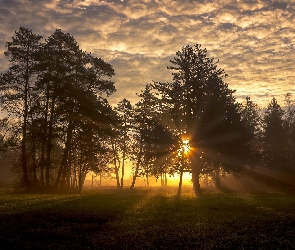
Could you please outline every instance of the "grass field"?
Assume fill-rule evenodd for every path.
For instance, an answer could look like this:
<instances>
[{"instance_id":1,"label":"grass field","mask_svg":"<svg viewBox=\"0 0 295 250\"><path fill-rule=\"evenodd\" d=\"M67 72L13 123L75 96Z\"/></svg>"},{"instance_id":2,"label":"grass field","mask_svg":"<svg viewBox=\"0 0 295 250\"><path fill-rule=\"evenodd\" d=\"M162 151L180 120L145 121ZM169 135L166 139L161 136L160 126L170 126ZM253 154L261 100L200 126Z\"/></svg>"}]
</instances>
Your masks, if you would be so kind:
<instances>
[{"instance_id":1,"label":"grass field","mask_svg":"<svg viewBox=\"0 0 295 250\"><path fill-rule=\"evenodd\" d=\"M17 194L5 192L0 193L0 249L295 249L295 196L282 196L274 194L226 194L213 192L207 193L200 199L194 198L190 192L185 190L183 196L179 198L175 196L176 188L158 188L129 190L129 189L119 191L111 188L92 191L85 191L82 195L74 194Z\"/></svg>"}]
</instances>

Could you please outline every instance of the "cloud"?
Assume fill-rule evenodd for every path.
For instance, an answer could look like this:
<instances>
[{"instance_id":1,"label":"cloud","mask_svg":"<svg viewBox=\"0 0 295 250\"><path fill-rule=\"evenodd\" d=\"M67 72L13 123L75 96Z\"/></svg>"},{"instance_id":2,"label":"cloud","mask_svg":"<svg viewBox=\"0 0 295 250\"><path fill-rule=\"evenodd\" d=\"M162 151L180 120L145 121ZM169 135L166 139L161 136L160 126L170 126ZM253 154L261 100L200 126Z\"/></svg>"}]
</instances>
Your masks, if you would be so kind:
<instances>
[{"instance_id":1,"label":"cloud","mask_svg":"<svg viewBox=\"0 0 295 250\"><path fill-rule=\"evenodd\" d=\"M115 103L126 97L136 102L137 98L134 92L140 92L144 85L152 80L161 81L168 81L172 79L171 74L166 68L170 60L181 47L187 44L200 44L208 49L208 55L220 60L219 66L229 74L227 81L230 87L236 89L236 97L242 98L249 94L252 99L264 106L274 96L282 101L286 92L295 93L293 86L294 78L294 51L295 31L293 27L295 19L295 2L290 0L285 1L243 0L141 0L53 0L47 1L27 0L1 0L0 5L0 20L1 24L0 39L0 72L4 72L8 66L7 60L3 55L5 48L5 42L10 41L15 31L21 26L27 27L46 38L58 28L73 35L82 49L101 57L112 64L116 72L115 80L118 91L110 100Z\"/></svg>"}]
</instances>

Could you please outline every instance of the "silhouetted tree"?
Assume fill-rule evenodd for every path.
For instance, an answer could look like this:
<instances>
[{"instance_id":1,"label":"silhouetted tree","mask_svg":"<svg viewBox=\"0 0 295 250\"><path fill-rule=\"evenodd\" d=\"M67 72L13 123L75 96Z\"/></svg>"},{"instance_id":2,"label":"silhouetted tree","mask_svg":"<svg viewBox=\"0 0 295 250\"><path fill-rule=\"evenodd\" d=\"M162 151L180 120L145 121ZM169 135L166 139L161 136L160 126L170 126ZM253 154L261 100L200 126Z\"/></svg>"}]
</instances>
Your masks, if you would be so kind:
<instances>
[{"instance_id":1,"label":"silhouetted tree","mask_svg":"<svg viewBox=\"0 0 295 250\"><path fill-rule=\"evenodd\" d=\"M7 126L7 118L5 119L0 119L0 151L6 151L7 149L7 145L6 140L4 135L6 134L6 130L8 129Z\"/></svg>"},{"instance_id":2,"label":"silhouetted tree","mask_svg":"<svg viewBox=\"0 0 295 250\"><path fill-rule=\"evenodd\" d=\"M81 192L86 175L90 171L98 174L102 172L110 162L111 158L111 149L109 143L110 139L109 138L112 134L110 123L113 123L110 117L106 116L106 114L111 114L113 111L106 100L97 100L95 106L93 101L85 105L85 108L89 109L91 116L85 117L84 113L80 120L80 121L76 123L75 130L73 133L73 138L71 151L72 153L69 162L72 170L68 169L71 173L73 178L78 180L79 191ZM63 182L67 181L65 178L70 176L65 174L61 178ZM89 107L88 104L92 104ZM77 164L73 164L74 161Z\"/></svg>"},{"instance_id":3,"label":"silhouetted tree","mask_svg":"<svg viewBox=\"0 0 295 250\"><path fill-rule=\"evenodd\" d=\"M223 168L227 171L238 171L246 159L245 155L249 152L249 147L248 142L250 138L249 132L244 125L242 121L239 106L233 95L234 91L228 88L228 85L224 81L226 75L222 69L217 68L217 62L212 58L207 57L207 49L202 49L200 45L191 46L187 45L180 51L176 52L176 57L170 62L174 65L167 68L173 70L173 83L156 83L155 87L161 94L161 99L166 100L166 104L169 108L170 115L172 122L170 128L180 139L183 134L187 135L192 150L189 158L191 166L193 184L196 195L202 194L199 183L199 174L206 168L214 166Z\"/></svg>"},{"instance_id":4,"label":"silhouetted tree","mask_svg":"<svg viewBox=\"0 0 295 250\"><path fill-rule=\"evenodd\" d=\"M259 162L260 154L262 147L261 136L262 138L261 123L261 118L259 114L259 110L258 105L253 102L248 95L246 98L246 102L242 105L241 114L242 120L244 124L248 129L250 133L251 137L251 139L249 142L251 146L251 149L252 153L249 157L253 160L248 162L252 164L250 165L254 165Z\"/></svg>"},{"instance_id":5,"label":"silhouetted tree","mask_svg":"<svg viewBox=\"0 0 295 250\"><path fill-rule=\"evenodd\" d=\"M111 81L114 71L111 65L81 50L74 38L58 29L41 45L39 41L42 37L32 34L30 29L20 28L12 42L7 44L8 50L5 55L12 57L9 61L13 64L7 72L1 75L0 83L1 99L2 106L9 114L13 113L22 123L21 139L22 157L20 161L22 165L23 179L26 188L29 187L31 174L35 184L50 186L50 181L55 178L55 187L70 186L70 179L73 169L72 159L73 153L73 141L77 139L75 143L80 142L84 149L80 152L84 157L82 163L87 171L96 169L98 159L98 155L102 155L102 143L105 137L111 135L111 124L115 122L111 118L113 111L105 98L115 91L114 83ZM87 144L81 138L87 138Z\"/></svg>"},{"instance_id":6,"label":"silhouetted tree","mask_svg":"<svg viewBox=\"0 0 295 250\"><path fill-rule=\"evenodd\" d=\"M132 143L131 138L131 134L133 126L133 119L134 115L133 108L130 103L125 97L123 100L118 103L117 107L115 107L115 112L116 110L119 120L118 124L116 127L116 138L114 139L116 142L116 149L114 153L116 154L116 159L121 162L121 173L120 186L122 189L124 184L125 164L127 157L131 155L131 145ZM118 171L115 172L118 173Z\"/></svg>"},{"instance_id":7,"label":"silhouetted tree","mask_svg":"<svg viewBox=\"0 0 295 250\"><path fill-rule=\"evenodd\" d=\"M286 161L286 154L288 145L287 141L287 134L284 128L284 122L283 118L284 112L274 97L269 104L265 112L263 121L264 123L263 130L263 147L264 161L267 166L273 169L277 170L281 169L281 170L285 167Z\"/></svg>"},{"instance_id":8,"label":"silhouetted tree","mask_svg":"<svg viewBox=\"0 0 295 250\"><path fill-rule=\"evenodd\" d=\"M136 179L140 174L148 178L149 170L149 161L147 160L148 150L149 150L146 139L147 135L150 131L151 127L150 126L150 122L153 117L153 110L155 98L151 92L152 89L150 84L147 84L145 88L138 96L141 98L140 101L135 104L134 115L133 140L131 160L132 159L134 165L134 171L133 178L131 186L131 190L134 187Z\"/></svg>"},{"instance_id":9,"label":"silhouetted tree","mask_svg":"<svg viewBox=\"0 0 295 250\"><path fill-rule=\"evenodd\" d=\"M64 45L63 58L62 64L68 72L64 75L62 80L59 84L59 88L62 87L64 91L57 95L60 106L59 112L67 125L65 147L60 167L59 173L56 180L56 184L57 186L62 172L62 176L64 180L69 167L69 155L71 148L71 144L74 129L83 121L90 119L95 122L97 126L101 125L106 126L107 122L110 129L111 120L108 116L109 112L103 109L109 109L107 101L98 98L95 96L107 95L113 94L114 90L113 82L108 79L114 75L114 72L111 66L100 59L94 57L81 51L77 45L73 37L68 34L64 34L58 29L53 35L52 39L54 43L59 42L55 46L60 50L60 44ZM94 112L92 114L86 109L90 109ZM98 110L96 110L88 107L94 107ZM51 41L49 38L49 45Z\"/></svg>"},{"instance_id":10,"label":"silhouetted tree","mask_svg":"<svg viewBox=\"0 0 295 250\"><path fill-rule=\"evenodd\" d=\"M15 37L13 37L11 42L6 42L7 51L3 53L10 60L11 65L8 71L1 75L0 80L0 90L2 94L1 98L2 108L7 111L17 116L21 121L21 125L22 129L21 134L21 159L24 188L30 187L27 161L27 149L28 117L30 106L30 100L34 81L36 77L35 73L36 55L39 49L41 36L34 34L29 28L20 27L20 29L15 32Z\"/></svg>"},{"instance_id":11,"label":"silhouetted tree","mask_svg":"<svg viewBox=\"0 0 295 250\"><path fill-rule=\"evenodd\" d=\"M133 189L135 185L136 179L139 175L140 169L142 169L143 161L144 139L144 132L146 128L147 119L151 109L150 100L151 95L150 92L150 86L148 85L147 84L145 90L141 92L142 93L137 95L142 99L137 103L135 104L134 123L133 141L132 150L131 159L133 163L133 176L131 186L130 188Z\"/></svg>"},{"instance_id":12,"label":"silhouetted tree","mask_svg":"<svg viewBox=\"0 0 295 250\"><path fill-rule=\"evenodd\" d=\"M284 114L284 127L286 131L288 139L288 146L286 154L287 154L287 163L288 169L294 172L295 172L295 107L293 103L292 102L291 97L292 97L290 93L289 93L285 95L286 108Z\"/></svg>"}]
</instances>

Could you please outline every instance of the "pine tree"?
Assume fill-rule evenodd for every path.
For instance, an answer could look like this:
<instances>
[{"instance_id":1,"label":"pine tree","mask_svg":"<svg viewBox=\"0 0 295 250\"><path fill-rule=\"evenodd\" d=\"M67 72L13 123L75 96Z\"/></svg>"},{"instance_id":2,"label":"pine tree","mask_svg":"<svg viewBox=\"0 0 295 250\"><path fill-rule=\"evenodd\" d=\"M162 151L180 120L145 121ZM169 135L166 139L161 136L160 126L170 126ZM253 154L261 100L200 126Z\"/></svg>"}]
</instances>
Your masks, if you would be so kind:
<instances>
[{"instance_id":1,"label":"pine tree","mask_svg":"<svg viewBox=\"0 0 295 250\"><path fill-rule=\"evenodd\" d=\"M287 142L287 135L286 131L284 127L284 122L283 118L284 112L280 106L275 98L273 98L266 109L263 121L264 121L263 132L263 147L264 161L267 166L275 170L284 169L286 162L286 155L288 143Z\"/></svg>"},{"instance_id":2,"label":"pine tree","mask_svg":"<svg viewBox=\"0 0 295 250\"><path fill-rule=\"evenodd\" d=\"M173 70L173 83L156 83L155 87L159 92L162 100L166 100L166 105L169 110L169 116L172 121L169 129L180 139L184 135L189 139L189 143L191 147L191 153L189 157L191 168L194 191L197 196L201 194L199 178L201 172L210 168L217 171L221 167L226 171L239 171L245 163L246 156L250 151L249 145L250 135L248 130L244 125L241 119L240 108L233 95L234 91L230 89L224 81L226 75L223 69L219 69L214 59L207 56L207 50L202 48L198 44L194 46L187 45L180 51L176 52L176 57L170 62L174 65L167 68Z\"/></svg>"},{"instance_id":3,"label":"pine tree","mask_svg":"<svg viewBox=\"0 0 295 250\"><path fill-rule=\"evenodd\" d=\"M7 51L3 53L10 60L11 65L8 71L1 75L0 80L0 90L2 94L1 98L2 108L8 112L12 113L20 119L21 127L21 162L23 178L23 184L25 188L29 188L30 184L29 180L27 150L29 114L32 94L33 90L32 89L36 74L37 55L40 48L40 42L41 36L35 34L28 28L21 27L18 31L15 32L15 37L13 37L11 42L6 42Z\"/></svg>"}]
</instances>

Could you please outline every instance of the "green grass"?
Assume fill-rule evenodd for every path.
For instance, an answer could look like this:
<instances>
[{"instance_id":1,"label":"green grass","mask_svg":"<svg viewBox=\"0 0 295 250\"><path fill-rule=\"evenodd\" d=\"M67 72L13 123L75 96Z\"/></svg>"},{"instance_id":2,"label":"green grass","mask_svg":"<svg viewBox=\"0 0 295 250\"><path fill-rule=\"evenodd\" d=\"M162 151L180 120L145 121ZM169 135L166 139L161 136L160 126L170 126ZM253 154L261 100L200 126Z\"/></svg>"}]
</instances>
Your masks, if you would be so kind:
<instances>
[{"instance_id":1,"label":"green grass","mask_svg":"<svg viewBox=\"0 0 295 250\"><path fill-rule=\"evenodd\" d=\"M295 197L264 194L249 195L239 194L207 193L200 199L195 199L190 193L186 193L180 198L175 197L176 189L165 189L153 188L149 189L124 190L106 189L98 191L91 191L85 192L81 195L73 194L66 195L58 194L26 194L0 193L0 249L295 249Z\"/></svg>"}]
</instances>

